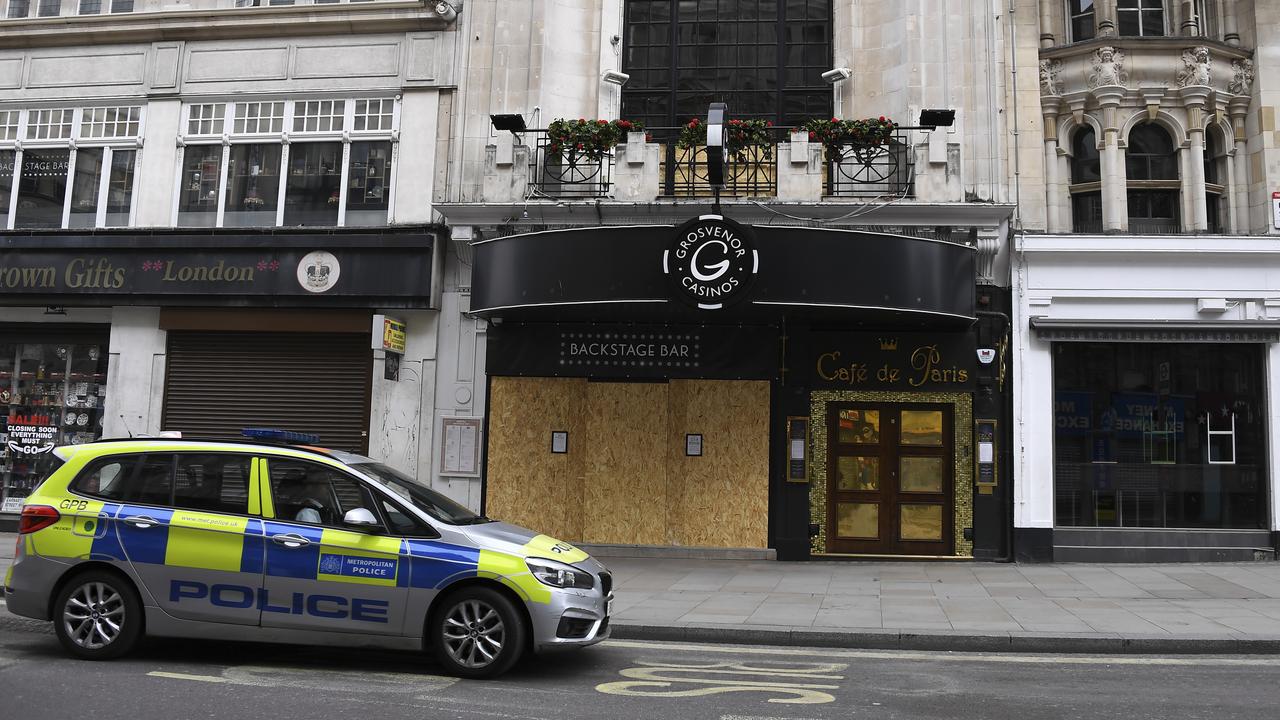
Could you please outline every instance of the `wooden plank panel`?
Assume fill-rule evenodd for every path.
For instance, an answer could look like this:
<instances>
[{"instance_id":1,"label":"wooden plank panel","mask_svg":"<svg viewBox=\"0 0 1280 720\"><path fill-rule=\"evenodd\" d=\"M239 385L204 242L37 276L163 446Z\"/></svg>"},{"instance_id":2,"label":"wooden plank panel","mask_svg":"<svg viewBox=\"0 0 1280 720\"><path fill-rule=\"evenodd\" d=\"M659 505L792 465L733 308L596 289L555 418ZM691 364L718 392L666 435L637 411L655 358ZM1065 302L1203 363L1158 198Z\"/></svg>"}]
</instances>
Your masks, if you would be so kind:
<instances>
[{"instance_id":1,"label":"wooden plank panel","mask_svg":"<svg viewBox=\"0 0 1280 720\"><path fill-rule=\"evenodd\" d=\"M586 395L586 448L582 540L586 542L632 544L665 544L668 501L666 493L665 439L667 435L667 385L658 383L588 383Z\"/></svg>"},{"instance_id":2,"label":"wooden plank panel","mask_svg":"<svg viewBox=\"0 0 1280 720\"><path fill-rule=\"evenodd\" d=\"M684 546L765 548L768 541L769 382L757 381L672 380L669 386L671 414L668 447L667 497L669 501L667 543ZM702 457L685 456L685 433L703 434Z\"/></svg>"},{"instance_id":3,"label":"wooden plank panel","mask_svg":"<svg viewBox=\"0 0 1280 720\"><path fill-rule=\"evenodd\" d=\"M490 384L490 414L488 448L486 513L491 517L515 524L571 542L582 541L583 497L583 463L588 442L583 419L587 384L585 379L493 377ZM566 429L569 433L568 453L551 454L551 432Z\"/></svg>"}]
</instances>

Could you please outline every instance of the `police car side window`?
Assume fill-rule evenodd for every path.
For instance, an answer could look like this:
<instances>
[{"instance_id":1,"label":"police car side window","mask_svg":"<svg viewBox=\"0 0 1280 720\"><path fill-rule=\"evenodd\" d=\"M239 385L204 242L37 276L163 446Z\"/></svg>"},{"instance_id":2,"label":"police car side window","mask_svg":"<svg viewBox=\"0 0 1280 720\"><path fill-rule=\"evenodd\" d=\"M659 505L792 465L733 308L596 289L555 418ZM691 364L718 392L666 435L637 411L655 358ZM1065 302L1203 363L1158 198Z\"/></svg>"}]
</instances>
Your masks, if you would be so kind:
<instances>
[{"instance_id":1,"label":"police car side window","mask_svg":"<svg viewBox=\"0 0 1280 720\"><path fill-rule=\"evenodd\" d=\"M381 503L384 515L387 519L388 529L392 534L413 537L439 537L439 534L402 510L397 505L383 499Z\"/></svg>"},{"instance_id":2,"label":"police car side window","mask_svg":"<svg viewBox=\"0 0 1280 720\"><path fill-rule=\"evenodd\" d=\"M74 491L111 501L163 505L169 505L172 494L172 478L173 456L168 454L142 456L117 456L103 459L92 464L83 471L72 486Z\"/></svg>"},{"instance_id":3,"label":"police car side window","mask_svg":"<svg viewBox=\"0 0 1280 720\"><path fill-rule=\"evenodd\" d=\"M295 460L272 458L268 462L273 501L277 518L342 528L342 520L346 512L358 507L363 507L378 516L368 490L352 478L334 469L317 463Z\"/></svg>"},{"instance_id":4,"label":"police car side window","mask_svg":"<svg viewBox=\"0 0 1280 720\"><path fill-rule=\"evenodd\" d=\"M139 458L138 456L117 456L96 461L83 470L70 488L77 493L110 500L123 501L128 500L126 486Z\"/></svg>"},{"instance_id":5,"label":"police car side window","mask_svg":"<svg viewBox=\"0 0 1280 720\"><path fill-rule=\"evenodd\" d=\"M174 506L181 508L238 514L246 514L248 510L248 483L250 459L247 455L224 454L178 454L174 484Z\"/></svg>"}]
</instances>

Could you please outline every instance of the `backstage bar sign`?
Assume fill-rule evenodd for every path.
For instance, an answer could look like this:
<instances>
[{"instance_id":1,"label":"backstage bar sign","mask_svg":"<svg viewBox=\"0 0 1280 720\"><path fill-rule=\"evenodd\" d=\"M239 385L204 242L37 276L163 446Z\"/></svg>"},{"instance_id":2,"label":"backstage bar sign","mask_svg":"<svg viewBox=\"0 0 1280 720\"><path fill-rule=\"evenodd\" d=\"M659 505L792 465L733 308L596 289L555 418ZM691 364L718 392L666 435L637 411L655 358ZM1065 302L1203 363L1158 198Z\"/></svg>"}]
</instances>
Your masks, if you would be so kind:
<instances>
[{"instance_id":1,"label":"backstage bar sign","mask_svg":"<svg viewBox=\"0 0 1280 720\"><path fill-rule=\"evenodd\" d=\"M704 215L680 225L671 244L663 253L663 270L677 296L703 310L717 310L736 301L745 295L760 268L758 253L750 230L743 225L718 215Z\"/></svg>"},{"instance_id":2,"label":"backstage bar sign","mask_svg":"<svg viewBox=\"0 0 1280 720\"><path fill-rule=\"evenodd\" d=\"M768 379L777 373L777 330L769 327L736 327L590 324L528 325L504 324L490 327L487 371L494 375L587 377Z\"/></svg>"}]
</instances>

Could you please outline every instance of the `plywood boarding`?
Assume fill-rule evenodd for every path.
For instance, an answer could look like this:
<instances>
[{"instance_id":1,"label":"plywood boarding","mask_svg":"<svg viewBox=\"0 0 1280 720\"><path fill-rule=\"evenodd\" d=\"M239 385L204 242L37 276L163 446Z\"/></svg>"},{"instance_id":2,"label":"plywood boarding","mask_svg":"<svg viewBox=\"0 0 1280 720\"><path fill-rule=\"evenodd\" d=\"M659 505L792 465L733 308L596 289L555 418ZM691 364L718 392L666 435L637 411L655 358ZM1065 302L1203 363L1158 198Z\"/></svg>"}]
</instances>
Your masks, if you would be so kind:
<instances>
[{"instance_id":1,"label":"plywood boarding","mask_svg":"<svg viewBox=\"0 0 1280 720\"><path fill-rule=\"evenodd\" d=\"M582 538L584 460L587 443L584 418L587 384L585 379L560 379L493 377L490 386L490 412L486 493L486 513L491 517L523 526L569 541ZM554 429L569 431L568 453L551 454L551 433Z\"/></svg>"},{"instance_id":2,"label":"plywood boarding","mask_svg":"<svg viewBox=\"0 0 1280 720\"><path fill-rule=\"evenodd\" d=\"M670 429L667 450L668 545L761 548L767 547L769 419L769 382L759 381L672 380L669 385ZM685 456L685 434L698 433L703 436L702 457Z\"/></svg>"},{"instance_id":3,"label":"plywood boarding","mask_svg":"<svg viewBox=\"0 0 1280 720\"><path fill-rule=\"evenodd\" d=\"M666 451L668 412L667 384L658 383L588 383L586 393L585 480L583 486L583 528L581 538L582 542L637 544L663 544L667 542Z\"/></svg>"}]
</instances>

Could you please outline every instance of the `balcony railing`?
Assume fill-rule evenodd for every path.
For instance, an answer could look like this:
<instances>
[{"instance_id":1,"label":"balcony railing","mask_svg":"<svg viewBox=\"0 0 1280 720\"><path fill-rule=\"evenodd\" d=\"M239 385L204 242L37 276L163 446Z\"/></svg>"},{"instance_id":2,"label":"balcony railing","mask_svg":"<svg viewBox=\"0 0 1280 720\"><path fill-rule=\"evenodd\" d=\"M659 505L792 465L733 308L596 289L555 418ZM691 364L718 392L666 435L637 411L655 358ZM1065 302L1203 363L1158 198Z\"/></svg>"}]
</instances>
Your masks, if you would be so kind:
<instances>
[{"instance_id":1,"label":"balcony railing","mask_svg":"<svg viewBox=\"0 0 1280 720\"><path fill-rule=\"evenodd\" d=\"M913 128L899 128L885 144L852 143L826 149L826 165L825 193L830 196L864 198L905 198L914 196L914 153L906 131Z\"/></svg>"},{"instance_id":2,"label":"balcony railing","mask_svg":"<svg viewBox=\"0 0 1280 720\"><path fill-rule=\"evenodd\" d=\"M823 149L822 193L828 196L869 199L911 198L915 196L914 148L910 142L909 131L917 128L899 128L886 143L878 144L853 143ZM614 153L609 151L598 157L568 147L559 153L551 152L546 129L522 132L523 143L531 146L529 176L533 195L557 199L603 198L612 196ZM658 196L677 198L708 198L715 194L707 179L706 146L677 147L681 127L646 128L647 141L659 145ZM725 186L719 194L723 197L774 197L778 195L780 143L789 141L788 129L774 129L771 144L744 148L726 155Z\"/></svg>"},{"instance_id":3,"label":"balcony railing","mask_svg":"<svg viewBox=\"0 0 1280 720\"><path fill-rule=\"evenodd\" d=\"M536 194L552 198L577 199L608 197L610 189L610 180L613 163L613 152L608 152L597 158L572 148L566 148L559 153L552 152L549 147L548 135L545 130L529 131L537 137L531 159L531 175Z\"/></svg>"}]
</instances>

